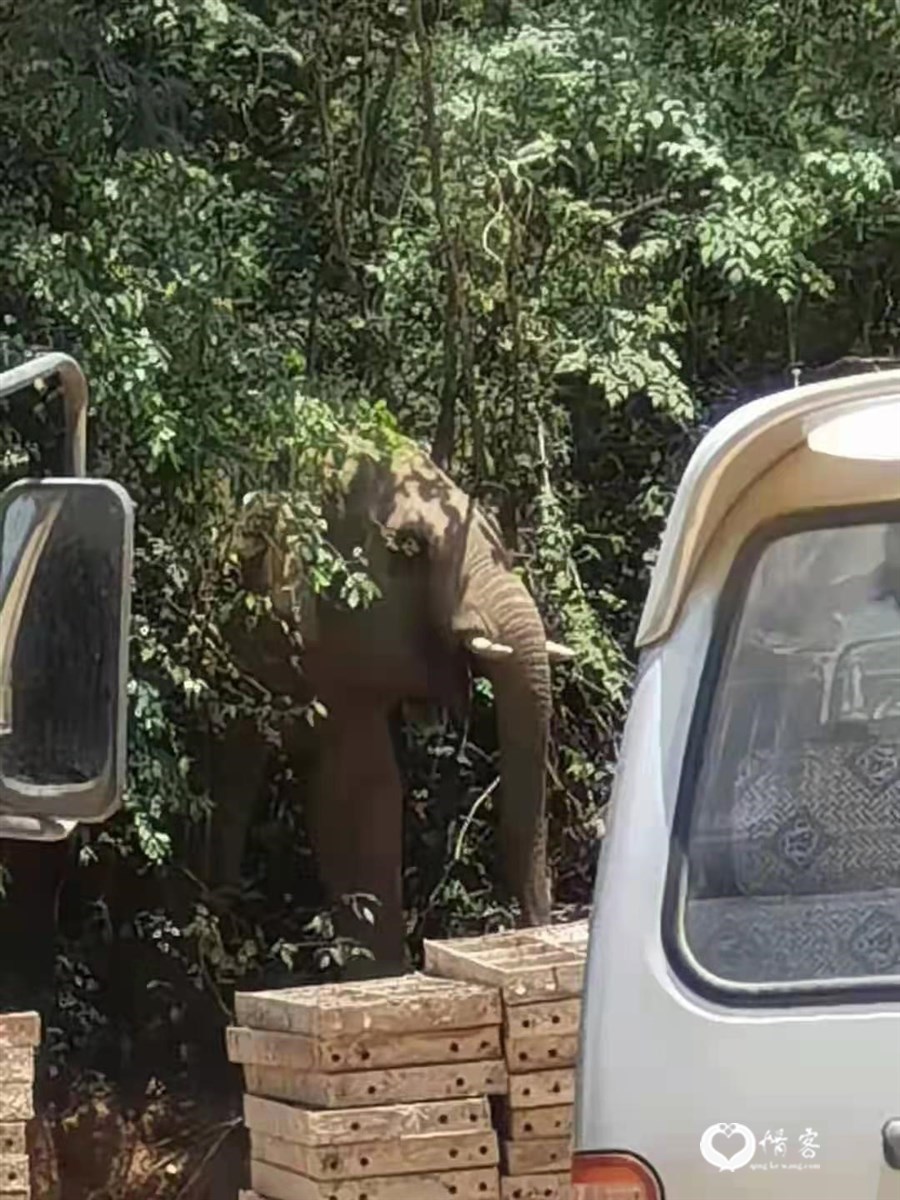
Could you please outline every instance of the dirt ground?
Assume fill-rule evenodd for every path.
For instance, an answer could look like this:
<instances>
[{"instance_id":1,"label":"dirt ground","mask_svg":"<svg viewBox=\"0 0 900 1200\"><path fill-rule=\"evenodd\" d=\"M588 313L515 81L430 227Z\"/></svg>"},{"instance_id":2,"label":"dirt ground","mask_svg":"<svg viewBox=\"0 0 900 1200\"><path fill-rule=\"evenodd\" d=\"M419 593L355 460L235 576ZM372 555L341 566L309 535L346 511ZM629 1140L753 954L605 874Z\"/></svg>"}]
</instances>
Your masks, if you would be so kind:
<instances>
[{"instance_id":1,"label":"dirt ground","mask_svg":"<svg viewBox=\"0 0 900 1200\"><path fill-rule=\"evenodd\" d=\"M75 1103L51 1103L33 1120L29 1131L32 1172L32 1200L236 1200L240 1188L246 1186L247 1138L232 1097L211 1097L202 1101L177 1100L169 1096L149 1097L139 1112L125 1107L109 1089L99 1089Z\"/></svg>"}]
</instances>

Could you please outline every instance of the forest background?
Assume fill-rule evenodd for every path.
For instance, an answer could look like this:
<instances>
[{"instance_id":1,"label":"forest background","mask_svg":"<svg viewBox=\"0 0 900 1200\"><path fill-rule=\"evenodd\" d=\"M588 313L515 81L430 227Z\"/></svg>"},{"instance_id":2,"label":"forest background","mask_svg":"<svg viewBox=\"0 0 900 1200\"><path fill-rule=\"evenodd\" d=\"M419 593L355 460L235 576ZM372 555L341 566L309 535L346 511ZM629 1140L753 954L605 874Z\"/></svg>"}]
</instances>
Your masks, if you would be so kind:
<instances>
[{"instance_id":1,"label":"forest background","mask_svg":"<svg viewBox=\"0 0 900 1200\"><path fill-rule=\"evenodd\" d=\"M576 911L587 902L633 664L632 638L672 490L699 435L726 410L846 355L891 358L900 337L900 10L892 0L304 0L0 0L0 369L46 347L74 353L91 379L90 471L123 481L138 505L128 800L116 820L58 850L7 852L7 899L0 908L6 1001L42 1005L46 1035L41 1074L45 1111L73 1115L85 1096L116 1095L120 1138L137 1138L152 1104L221 1087L222 1032L234 988L325 977L338 952L314 889L300 813L282 801L277 778L255 824L241 889L212 894L197 863L210 805L191 771L193 737L248 706L266 720L266 704L231 667L218 630L240 596L222 551L235 501L249 489L292 485L286 518L322 588L341 574L317 523L329 452L346 430L385 445L398 430L422 443L496 516L552 632L579 652L557 678L549 796L558 900ZM467 739L443 717L401 733L408 804L406 879L411 941L509 921L493 887L495 742L488 688L480 687ZM28 400L2 414L0 464L4 480L48 469L58 431L53 405ZM216 1151L232 1128L227 1110L192 1140ZM354 603L352 572L339 583Z\"/></svg>"}]
</instances>

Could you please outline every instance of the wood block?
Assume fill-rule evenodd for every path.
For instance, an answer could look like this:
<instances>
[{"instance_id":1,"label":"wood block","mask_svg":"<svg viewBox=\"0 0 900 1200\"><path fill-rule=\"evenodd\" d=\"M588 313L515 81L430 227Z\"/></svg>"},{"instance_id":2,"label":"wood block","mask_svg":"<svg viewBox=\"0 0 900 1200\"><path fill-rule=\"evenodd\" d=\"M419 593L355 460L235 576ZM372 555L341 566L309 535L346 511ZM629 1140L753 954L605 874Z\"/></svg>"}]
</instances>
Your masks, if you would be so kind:
<instances>
[{"instance_id":1,"label":"wood block","mask_svg":"<svg viewBox=\"0 0 900 1200\"><path fill-rule=\"evenodd\" d=\"M21 1121L0 1124L0 1161L11 1155L27 1155L26 1123Z\"/></svg>"},{"instance_id":2,"label":"wood block","mask_svg":"<svg viewBox=\"0 0 900 1200\"><path fill-rule=\"evenodd\" d=\"M515 1109L507 1111L507 1131L510 1138L516 1141L551 1138L571 1137L573 1130L574 1107L571 1103L541 1108Z\"/></svg>"},{"instance_id":3,"label":"wood block","mask_svg":"<svg viewBox=\"0 0 900 1200\"><path fill-rule=\"evenodd\" d=\"M503 1178L502 1183L502 1200L571 1200L572 1192L569 1172L554 1174L538 1174Z\"/></svg>"},{"instance_id":4,"label":"wood block","mask_svg":"<svg viewBox=\"0 0 900 1200\"><path fill-rule=\"evenodd\" d=\"M511 1108L525 1109L574 1104L575 1072L572 1068L528 1073L511 1076L509 1083L509 1102Z\"/></svg>"},{"instance_id":5,"label":"wood block","mask_svg":"<svg viewBox=\"0 0 900 1200\"><path fill-rule=\"evenodd\" d=\"M492 1132L490 1103L485 1097L427 1103L332 1111L305 1109L254 1096L244 1095L244 1120L249 1129L268 1136L318 1147L330 1147L368 1142L378 1142L442 1132L460 1134Z\"/></svg>"},{"instance_id":6,"label":"wood block","mask_svg":"<svg viewBox=\"0 0 900 1200\"><path fill-rule=\"evenodd\" d=\"M506 1040L551 1035L578 1035L580 1029L581 999L568 999L535 1004L507 1007L505 1011L504 1033Z\"/></svg>"},{"instance_id":7,"label":"wood block","mask_svg":"<svg viewBox=\"0 0 900 1200\"><path fill-rule=\"evenodd\" d=\"M251 1157L319 1180L354 1179L410 1174L422 1174L497 1166L499 1162L499 1147L496 1135L492 1130L475 1133L440 1133L339 1147L313 1147L268 1136L251 1131ZM532 1155L534 1162L540 1156Z\"/></svg>"},{"instance_id":8,"label":"wood block","mask_svg":"<svg viewBox=\"0 0 900 1200\"><path fill-rule=\"evenodd\" d=\"M500 1200L499 1174L496 1168L455 1172L331 1182L317 1181L272 1165L251 1160L251 1185L259 1195L275 1200L452 1200Z\"/></svg>"},{"instance_id":9,"label":"wood block","mask_svg":"<svg viewBox=\"0 0 900 1200\"><path fill-rule=\"evenodd\" d=\"M41 1040L41 1023L39 1014L32 1012L26 1013L0 1014L0 1050L12 1047L37 1047Z\"/></svg>"},{"instance_id":10,"label":"wood block","mask_svg":"<svg viewBox=\"0 0 900 1200\"><path fill-rule=\"evenodd\" d=\"M28 1193L30 1187L29 1168L29 1160L27 1155L1 1155L0 1160L0 1196L5 1197L10 1193Z\"/></svg>"},{"instance_id":11,"label":"wood block","mask_svg":"<svg viewBox=\"0 0 900 1200\"><path fill-rule=\"evenodd\" d=\"M12 1046L0 1048L0 1085L19 1083L33 1084L35 1071L34 1060L34 1049L29 1046Z\"/></svg>"},{"instance_id":12,"label":"wood block","mask_svg":"<svg viewBox=\"0 0 900 1200\"><path fill-rule=\"evenodd\" d=\"M33 1086L32 1082L24 1083L8 1083L0 1080L0 1122L28 1121L34 1116L33 1103Z\"/></svg>"},{"instance_id":13,"label":"wood block","mask_svg":"<svg viewBox=\"0 0 900 1200\"><path fill-rule=\"evenodd\" d=\"M504 1147L506 1168L510 1176L517 1176L544 1173L558 1173L562 1170L571 1168L572 1142L570 1138L553 1138L528 1140L520 1142L507 1141Z\"/></svg>"},{"instance_id":14,"label":"wood block","mask_svg":"<svg viewBox=\"0 0 900 1200\"><path fill-rule=\"evenodd\" d=\"M431 1032L439 1030L474 1029L501 1023L502 1015L499 997L494 989L465 982L430 978L420 973L407 976L378 980L235 994L235 1007L239 1024L253 1028L302 1034L317 1038L352 1036L361 1034Z\"/></svg>"},{"instance_id":15,"label":"wood block","mask_svg":"<svg viewBox=\"0 0 900 1200\"><path fill-rule=\"evenodd\" d=\"M575 950L541 941L531 930L439 942L424 941L426 969L435 975L451 979L475 981L500 988L506 1005L516 1005L551 999L579 997L583 989L584 956Z\"/></svg>"},{"instance_id":16,"label":"wood block","mask_svg":"<svg viewBox=\"0 0 900 1200\"><path fill-rule=\"evenodd\" d=\"M441 1064L501 1059L503 1054L499 1026L483 1026L479 1029L412 1033L407 1035L362 1034L353 1037L319 1039L297 1034L256 1030L244 1027L229 1027L226 1032L227 1051L230 1062L331 1073L377 1069L398 1066Z\"/></svg>"},{"instance_id":17,"label":"wood block","mask_svg":"<svg viewBox=\"0 0 900 1200\"><path fill-rule=\"evenodd\" d=\"M243 1069L246 1089L250 1094L294 1101L321 1108L347 1108L500 1094L507 1094L508 1078L505 1064L501 1061L482 1062L329 1074L246 1064Z\"/></svg>"},{"instance_id":18,"label":"wood block","mask_svg":"<svg viewBox=\"0 0 900 1200\"><path fill-rule=\"evenodd\" d=\"M520 1039L510 1039L506 1044L506 1059L509 1070L517 1073L574 1066L577 1058L578 1042L578 1035L547 1035Z\"/></svg>"}]
</instances>

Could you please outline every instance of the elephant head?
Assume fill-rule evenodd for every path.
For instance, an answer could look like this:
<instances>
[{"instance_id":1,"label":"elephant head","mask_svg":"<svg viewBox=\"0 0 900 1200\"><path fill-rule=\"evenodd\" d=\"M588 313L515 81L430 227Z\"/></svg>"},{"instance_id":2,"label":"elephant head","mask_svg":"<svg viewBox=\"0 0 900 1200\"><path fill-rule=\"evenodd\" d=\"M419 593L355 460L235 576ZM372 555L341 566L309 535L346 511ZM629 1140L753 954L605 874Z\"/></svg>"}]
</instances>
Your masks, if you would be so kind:
<instances>
[{"instance_id":1,"label":"elephant head","mask_svg":"<svg viewBox=\"0 0 900 1200\"><path fill-rule=\"evenodd\" d=\"M501 775L499 824L504 872L527 925L549 920L551 896L547 859L546 766L551 710L550 663L572 657L568 648L549 641L536 604L514 569L497 527L477 505L421 452L412 449L396 454L390 464L360 456L345 473L339 501L328 514L328 541L348 559L361 546L381 597L369 607L351 610L319 603L308 619L301 613L299 566L256 521L239 546L248 585L269 595L275 615L303 622L303 672L332 713L323 741L326 763L322 773L330 788L367 797L383 806L376 826L382 863L390 856L384 832L389 823L396 842L396 869L382 889L392 891L391 913L398 913L401 841L396 825L403 802L387 731L388 713L402 702L437 701L458 709L467 696L469 675L478 673L491 679L496 703ZM356 863L346 863L348 815L335 813L340 801L317 800L320 870L345 885L353 874L366 879L365 838L357 838ZM366 730L366 753L352 751L360 730ZM369 814L357 811L352 824L369 822ZM246 512L260 512L254 499ZM337 830L327 828L329 818L337 821Z\"/></svg>"}]
</instances>

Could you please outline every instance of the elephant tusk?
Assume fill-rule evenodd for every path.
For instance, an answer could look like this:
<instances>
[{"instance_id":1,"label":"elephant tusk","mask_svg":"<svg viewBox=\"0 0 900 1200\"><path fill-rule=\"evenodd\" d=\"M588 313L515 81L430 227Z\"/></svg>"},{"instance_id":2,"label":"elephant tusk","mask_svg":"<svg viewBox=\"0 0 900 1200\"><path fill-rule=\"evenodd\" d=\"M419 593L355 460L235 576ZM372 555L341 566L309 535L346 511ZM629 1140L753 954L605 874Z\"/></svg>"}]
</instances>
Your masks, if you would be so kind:
<instances>
[{"instance_id":1,"label":"elephant tusk","mask_svg":"<svg viewBox=\"0 0 900 1200\"><path fill-rule=\"evenodd\" d=\"M513 654L513 648L507 644L493 642L487 637L476 635L467 639L466 644L468 649L474 654L486 659L493 660L503 659Z\"/></svg>"},{"instance_id":2,"label":"elephant tusk","mask_svg":"<svg viewBox=\"0 0 900 1200\"><path fill-rule=\"evenodd\" d=\"M546 645L546 649L548 660L553 663L570 661L576 657L576 652L571 648L565 645L551 640L547 640Z\"/></svg>"}]
</instances>

